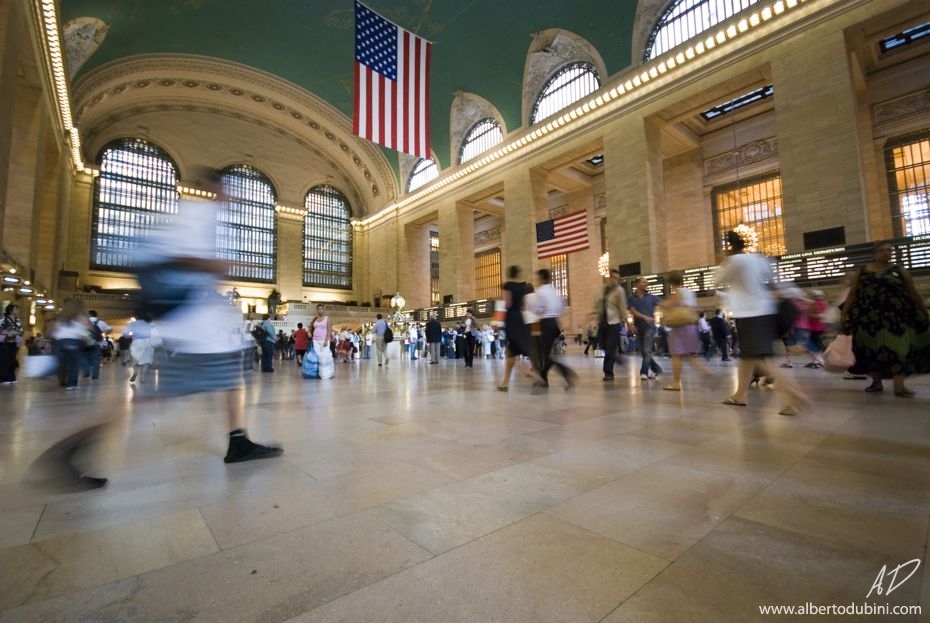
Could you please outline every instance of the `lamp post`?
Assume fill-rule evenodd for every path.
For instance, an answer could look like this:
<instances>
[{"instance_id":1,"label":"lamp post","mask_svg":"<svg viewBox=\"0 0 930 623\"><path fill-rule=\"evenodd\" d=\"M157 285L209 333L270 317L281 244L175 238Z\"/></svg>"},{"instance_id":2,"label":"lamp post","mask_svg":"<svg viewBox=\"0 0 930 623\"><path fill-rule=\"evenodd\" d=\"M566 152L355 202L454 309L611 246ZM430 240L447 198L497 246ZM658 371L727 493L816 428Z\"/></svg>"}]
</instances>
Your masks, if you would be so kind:
<instances>
[{"instance_id":1,"label":"lamp post","mask_svg":"<svg viewBox=\"0 0 930 623\"><path fill-rule=\"evenodd\" d=\"M406 321L406 316L402 311L407 302L399 292L392 297L390 301L393 312L391 316L392 323L395 329L401 324Z\"/></svg>"}]
</instances>

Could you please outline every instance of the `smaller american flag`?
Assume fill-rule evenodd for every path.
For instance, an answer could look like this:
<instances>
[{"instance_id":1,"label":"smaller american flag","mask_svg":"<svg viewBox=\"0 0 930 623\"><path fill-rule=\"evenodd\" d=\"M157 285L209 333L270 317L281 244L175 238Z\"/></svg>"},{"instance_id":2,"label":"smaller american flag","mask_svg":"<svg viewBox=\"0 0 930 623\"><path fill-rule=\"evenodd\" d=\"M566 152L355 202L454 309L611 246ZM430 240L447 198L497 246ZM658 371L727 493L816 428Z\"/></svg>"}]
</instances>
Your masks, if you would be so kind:
<instances>
[{"instance_id":1,"label":"smaller american flag","mask_svg":"<svg viewBox=\"0 0 930 623\"><path fill-rule=\"evenodd\" d=\"M571 253L589 248L587 220L587 213L585 209L568 215L536 224L537 246L537 259L544 259L552 256Z\"/></svg>"}]
</instances>

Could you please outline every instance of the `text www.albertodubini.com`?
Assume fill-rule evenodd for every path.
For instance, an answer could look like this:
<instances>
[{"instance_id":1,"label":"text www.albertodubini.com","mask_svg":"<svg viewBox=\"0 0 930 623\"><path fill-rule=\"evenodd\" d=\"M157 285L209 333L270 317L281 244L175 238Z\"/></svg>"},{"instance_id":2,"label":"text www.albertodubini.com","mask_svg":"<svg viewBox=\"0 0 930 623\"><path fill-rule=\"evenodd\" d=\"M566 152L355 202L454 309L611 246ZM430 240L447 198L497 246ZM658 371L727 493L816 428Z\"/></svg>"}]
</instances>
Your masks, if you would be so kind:
<instances>
[{"instance_id":1,"label":"text www.albertodubini.com","mask_svg":"<svg viewBox=\"0 0 930 623\"><path fill-rule=\"evenodd\" d=\"M913 615L921 613L921 605L901 605L858 603L852 603L848 605L819 605L809 602L798 606L792 605L773 605L759 606L760 614L786 615Z\"/></svg>"}]
</instances>

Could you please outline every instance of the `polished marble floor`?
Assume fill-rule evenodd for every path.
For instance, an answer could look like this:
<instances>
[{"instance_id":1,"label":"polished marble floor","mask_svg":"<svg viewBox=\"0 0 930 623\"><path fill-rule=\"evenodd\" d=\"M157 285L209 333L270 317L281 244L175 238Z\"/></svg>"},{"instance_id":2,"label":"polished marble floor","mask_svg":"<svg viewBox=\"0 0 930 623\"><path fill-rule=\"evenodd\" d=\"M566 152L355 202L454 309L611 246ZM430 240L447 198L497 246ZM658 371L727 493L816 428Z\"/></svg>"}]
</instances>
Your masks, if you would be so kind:
<instances>
[{"instance_id":1,"label":"polished marble floor","mask_svg":"<svg viewBox=\"0 0 930 623\"><path fill-rule=\"evenodd\" d=\"M768 620L760 606L919 605L930 595L930 574L924 573L930 502L930 378L914 379L915 400L862 392L866 383L799 367L789 371L816 398L816 409L792 418L776 415L781 403L773 391L753 388L747 408L720 405L731 389L735 368L715 362L720 387L709 387L686 368L683 392L662 391L663 381L640 383L637 361L609 384L601 382L600 360L582 356L576 347L564 359L582 375L580 385L568 393L557 382L545 393L531 393L527 379L515 379L507 394L494 389L504 362L479 359L471 370L452 360L435 365L397 360L379 369L372 360L340 366L331 381L301 380L292 361L280 364L276 373L251 375L245 398L252 438L283 443L286 454L278 459L225 466L225 421L221 402L212 394L156 403L132 403L127 369L110 365L98 380L66 393L51 380L25 380L0 391L0 621L134 621L647 622ZM27 465L51 442L103 420L110 424L95 461L111 482L104 490L56 495L20 486ZM873 588L878 574L918 558L918 571L889 591L889 576L880 597ZM826 615L814 620L918 621L930 616Z\"/></svg>"}]
</instances>

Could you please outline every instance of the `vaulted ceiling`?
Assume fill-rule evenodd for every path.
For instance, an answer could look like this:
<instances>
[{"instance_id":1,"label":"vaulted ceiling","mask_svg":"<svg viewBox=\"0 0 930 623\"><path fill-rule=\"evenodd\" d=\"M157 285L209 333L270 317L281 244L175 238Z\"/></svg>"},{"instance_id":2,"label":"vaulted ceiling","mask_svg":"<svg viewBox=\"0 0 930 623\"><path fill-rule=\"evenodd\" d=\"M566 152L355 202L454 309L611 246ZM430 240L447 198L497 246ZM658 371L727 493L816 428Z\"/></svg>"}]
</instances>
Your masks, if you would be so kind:
<instances>
[{"instance_id":1,"label":"vaulted ceiling","mask_svg":"<svg viewBox=\"0 0 930 623\"><path fill-rule=\"evenodd\" d=\"M397 154L352 136L354 37L354 3L344 0L61 0L60 12L72 76L76 120L85 142L85 158L91 160L106 141L127 134L149 136L183 154L187 146L215 152L208 162L254 161L259 167L269 160L301 166L309 178L339 180L355 189L355 201L369 206L392 200L399 190ZM370 0L369 7L402 26L434 42L431 77L431 146L442 168L450 167L450 107L457 90L477 94L492 103L501 113L508 133L522 127L524 70L533 34L555 27L569 31L588 41L602 57L609 75L626 68L641 52L631 50L636 31L637 0L606 2L590 0ZM220 137L206 133L218 116L225 119ZM281 193L295 198L307 189L294 187ZM644 4L665 5L666 0L654 0Z\"/></svg>"}]
</instances>

